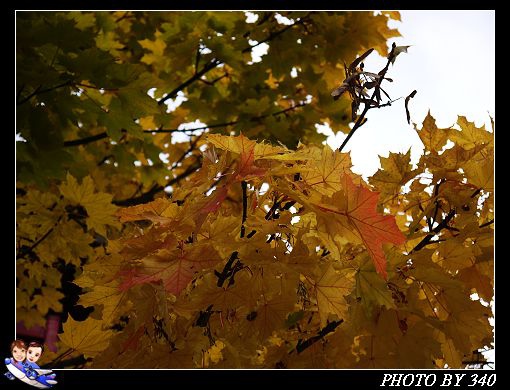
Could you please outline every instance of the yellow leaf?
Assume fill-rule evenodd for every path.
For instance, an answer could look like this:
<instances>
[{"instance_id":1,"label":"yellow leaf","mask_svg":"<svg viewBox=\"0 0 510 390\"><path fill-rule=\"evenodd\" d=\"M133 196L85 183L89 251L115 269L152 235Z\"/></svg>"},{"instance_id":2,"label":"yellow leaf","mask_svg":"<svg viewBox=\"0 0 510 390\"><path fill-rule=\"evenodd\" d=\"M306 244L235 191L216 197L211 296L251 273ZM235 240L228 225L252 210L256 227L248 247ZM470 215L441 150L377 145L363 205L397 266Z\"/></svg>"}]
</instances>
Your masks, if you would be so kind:
<instances>
[{"instance_id":1,"label":"yellow leaf","mask_svg":"<svg viewBox=\"0 0 510 390\"><path fill-rule=\"evenodd\" d=\"M246 153L249 149L253 155L253 159L255 160L263 158L274 158L283 159L289 154L291 154L289 150L284 147L279 146L279 147L264 143L257 143L254 141L249 139L242 134L236 137L219 135L220 134L209 134L206 139L218 148L238 154Z\"/></svg>"},{"instance_id":2,"label":"yellow leaf","mask_svg":"<svg viewBox=\"0 0 510 390\"><path fill-rule=\"evenodd\" d=\"M174 203L165 198L159 198L151 202L121 209L117 213L121 222L145 220L149 220L155 223L166 225L173 222L175 217L179 216L179 207Z\"/></svg>"},{"instance_id":3,"label":"yellow leaf","mask_svg":"<svg viewBox=\"0 0 510 390\"><path fill-rule=\"evenodd\" d=\"M58 291L54 288L48 287L41 287L41 294L34 296L33 302L37 307L38 311L43 315L47 313L49 309L53 309L56 312L62 312L62 304L58 301L63 298L64 298L64 294Z\"/></svg>"},{"instance_id":4,"label":"yellow leaf","mask_svg":"<svg viewBox=\"0 0 510 390\"><path fill-rule=\"evenodd\" d=\"M450 239L445 242L440 244L437 253L436 251L432 257L433 261L439 264L446 269L455 272L461 269L469 267L474 264L475 257L473 251L473 246L464 246L462 242L458 240Z\"/></svg>"},{"instance_id":5,"label":"yellow leaf","mask_svg":"<svg viewBox=\"0 0 510 390\"><path fill-rule=\"evenodd\" d=\"M272 335L274 331L277 331L281 329L285 326L285 321L289 313L294 310L294 305L297 301L297 297L286 294L281 294L268 299L264 295L255 310L248 314L243 322L243 335L246 337L253 337L253 334L257 336L259 341L262 342Z\"/></svg>"},{"instance_id":6,"label":"yellow leaf","mask_svg":"<svg viewBox=\"0 0 510 390\"><path fill-rule=\"evenodd\" d=\"M143 117L139 119L140 123L140 126L145 130L150 130L157 129L158 125L154 122L154 116L146 116L148 117Z\"/></svg>"},{"instance_id":7,"label":"yellow leaf","mask_svg":"<svg viewBox=\"0 0 510 390\"><path fill-rule=\"evenodd\" d=\"M87 225L89 229L93 229L101 235L106 236L106 230L105 225L108 225L120 228L120 224L114 216L117 207L111 203L112 199L112 195L100 192L96 194L91 176L84 177L81 186L72 175L68 172L66 183L59 186L60 191L63 196L71 202L85 207L87 214Z\"/></svg>"},{"instance_id":8,"label":"yellow leaf","mask_svg":"<svg viewBox=\"0 0 510 390\"><path fill-rule=\"evenodd\" d=\"M386 15L390 18L399 21L401 21L401 16L399 11L382 11L382 14Z\"/></svg>"},{"instance_id":9,"label":"yellow leaf","mask_svg":"<svg viewBox=\"0 0 510 390\"><path fill-rule=\"evenodd\" d=\"M158 37L153 41L146 39L138 41L142 47L146 49L152 53L145 54L142 58L141 61L149 65L156 63L165 62L164 56L164 52L166 47L166 43Z\"/></svg>"},{"instance_id":10,"label":"yellow leaf","mask_svg":"<svg viewBox=\"0 0 510 390\"><path fill-rule=\"evenodd\" d=\"M412 166L410 163L410 149L406 154L396 153L390 153L388 157L380 157L381 167L370 179L370 184L375 185L376 188L381 191L381 197L378 202L383 203L387 198L400 192L401 187L416 175L416 171L412 170Z\"/></svg>"},{"instance_id":11,"label":"yellow leaf","mask_svg":"<svg viewBox=\"0 0 510 390\"><path fill-rule=\"evenodd\" d=\"M109 324L116 320L125 310L125 297L127 293L123 292L118 289L118 283L114 283L107 285L100 285L94 286L92 290L80 296L78 304L85 306L83 307L94 306L102 307L102 319L105 324Z\"/></svg>"},{"instance_id":12,"label":"yellow leaf","mask_svg":"<svg viewBox=\"0 0 510 390\"><path fill-rule=\"evenodd\" d=\"M474 156L463 168L469 183L470 183L489 192L494 192L494 156L492 148L487 148Z\"/></svg>"},{"instance_id":13,"label":"yellow leaf","mask_svg":"<svg viewBox=\"0 0 510 390\"><path fill-rule=\"evenodd\" d=\"M449 132L448 129L439 129L436 125L435 119L431 115L429 111L426 117L423 122L423 127L418 133L419 136L425 147L426 151L436 152L440 151L445 144L449 136Z\"/></svg>"},{"instance_id":14,"label":"yellow leaf","mask_svg":"<svg viewBox=\"0 0 510 390\"><path fill-rule=\"evenodd\" d=\"M348 303L344 297L350 293L354 285L354 271L345 269L340 271L335 270L332 265L329 265L324 272L313 285L316 292L318 309L322 328L327 324L329 314L336 314L341 319L343 319L348 310Z\"/></svg>"},{"instance_id":15,"label":"yellow leaf","mask_svg":"<svg viewBox=\"0 0 510 390\"><path fill-rule=\"evenodd\" d=\"M349 154L336 151L338 150L333 151L327 144L322 150L318 148L308 148L311 150L319 151L320 154L315 158L307 163L306 168L312 168L308 171L305 171L302 175L303 180L310 186L325 195L330 195L339 190L342 189L341 181L344 173L349 172L352 165Z\"/></svg>"},{"instance_id":16,"label":"yellow leaf","mask_svg":"<svg viewBox=\"0 0 510 390\"><path fill-rule=\"evenodd\" d=\"M122 43L116 40L117 36L114 32L110 31L105 33L102 29L95 39L98 48L105 51L109 51L114 53L123 48L124 46Z\"/></svg>"},{"instance_id":17,"label":"yellow leaf","mask_svg":"<svg viewBox=\"0 0 510 390\"><path fill-rule=\"evenodd\" d=\"M441 343L441 350L443 354L445 363L447 363L449 368L463 368L462 361L462 355L456 348L452 340L452 339L446 337L443 333L439 332L438 338Z\"/></svg>"},{"instance_id":18,"label":"yellow leaf","mask_svg":"<svg viewBox=\"0 0 510 390\"><path fill-rule=\"evenodd\" d=\"M113 333L113 330L103 330L104 322L90 318L82 322L74 321L70 316L63 326L63 333L59 334L59 337L62 342L69 347L84 354L85 357L93 357L104 350L108 346L109 340Z\"/></svg>"},{"instance_id":19,"label":"yellow leaf","mask_svg":"<svg viewBox=\"0 0 510 390\"><path fill-rule=\"evenodd\" d=\"M204 366L207 367L212 363L215 364L221 361L223 358L222 350L224 349L225 345L221 340L217 340L205 353L204 358Z\"/></svg>"},{"instance_id":20,"label":"yellow leaf","mask_svg":"<svg viewBox=\"0 0 510 390\"><path fill-rule=\"evenodd\" d=\"M381 278L379 274L377 274L375 267L368 254L362 254L359 259L360 265L356 274L356 296L361 298L361 302L370 314L374 307L385 306L387 309L396 308L391 292L385 280Z\"/></svg>"},{"instance_id":21,"label":"yellow leaf","mask_svg":"<svg viewBox=\"0 0 510 390\"><path fill-rule=\"evenodd\" d=\"M476 145L485 145L489 144L493 142L493 133L489 132L482 127L478 129L473 122L469 122L465 116L459 116L457 122L461 129L460 131L454 129L450 129L449 134L450 139L454 142L462 147L467 150L473 149Z\"/></svg>"}]
</instances>

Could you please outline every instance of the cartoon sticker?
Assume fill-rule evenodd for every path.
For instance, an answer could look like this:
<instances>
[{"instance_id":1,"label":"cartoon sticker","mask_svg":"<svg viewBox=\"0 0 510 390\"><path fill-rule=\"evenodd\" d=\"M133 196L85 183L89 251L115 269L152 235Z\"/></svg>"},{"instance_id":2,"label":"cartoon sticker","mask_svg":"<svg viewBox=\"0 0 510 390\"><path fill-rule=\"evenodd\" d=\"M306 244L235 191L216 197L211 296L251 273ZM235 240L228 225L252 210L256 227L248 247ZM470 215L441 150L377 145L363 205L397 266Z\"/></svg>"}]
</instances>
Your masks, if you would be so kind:
<instances>
[{"instance_id":1,"label":"cartoon sticker","mask_svg":"<svg viewBox=\"0 0 510 390\"><path fill-rule=\"evenodd\" d=\"M24 340L18 339L12 342L10 347L11 353L11 357L4 360L8 371L4 375L11 380L18 379L32 386L43 389L50 388L56 384L56 374L49 370L40 368L36 363L42 355L43 351L43 345L35 341L31 342L27 345Z\"/></svg>"}]
</instances>

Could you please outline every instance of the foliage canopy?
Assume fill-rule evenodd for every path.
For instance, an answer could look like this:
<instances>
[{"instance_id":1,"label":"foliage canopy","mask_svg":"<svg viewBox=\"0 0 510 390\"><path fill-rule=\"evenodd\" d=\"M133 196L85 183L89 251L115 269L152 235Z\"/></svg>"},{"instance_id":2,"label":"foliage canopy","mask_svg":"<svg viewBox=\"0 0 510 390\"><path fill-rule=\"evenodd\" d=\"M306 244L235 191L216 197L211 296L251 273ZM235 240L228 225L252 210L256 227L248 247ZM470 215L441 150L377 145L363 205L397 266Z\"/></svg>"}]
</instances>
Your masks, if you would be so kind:
<instances>
[{"instance_id":1,"label":"foliage canopy","mask_svg":"<svg viewBox=\"0 0 510 390\"><path fill-rule=\"evenodd\" d=\"M351 120L351 98L332 99L330 92L340 85L344 64L372 47L386 57L388 39L399 34L387 27L388 18L399 19L398 13L336 12L258 12L256 21L248 23L242 12L85 12L51 13L23 12L17 13L17 131L24 140L17 143L17 318L27 326L43 325L47 313L61 313L64 320L57 352L45 354L46 362L59 363L66 357L79 366L157 368L223 367L316 368L464 367L476 351L492 343L491 309L470 297L474 292L487 303L493 298L493 134L459 117L456 128L439 129L430 113L418 133L426 149L418 164L411 164L409 152L381 157L381 169L366 181L351 171L350 155L324 146L314 124L321 122L348 133ZM259 62L252 60L252 48L268 43L269 49ZM73 308L74 304L88 309L82 319ZM69 295L70 281L80 296Z\"/></svg>"}]
</instances>

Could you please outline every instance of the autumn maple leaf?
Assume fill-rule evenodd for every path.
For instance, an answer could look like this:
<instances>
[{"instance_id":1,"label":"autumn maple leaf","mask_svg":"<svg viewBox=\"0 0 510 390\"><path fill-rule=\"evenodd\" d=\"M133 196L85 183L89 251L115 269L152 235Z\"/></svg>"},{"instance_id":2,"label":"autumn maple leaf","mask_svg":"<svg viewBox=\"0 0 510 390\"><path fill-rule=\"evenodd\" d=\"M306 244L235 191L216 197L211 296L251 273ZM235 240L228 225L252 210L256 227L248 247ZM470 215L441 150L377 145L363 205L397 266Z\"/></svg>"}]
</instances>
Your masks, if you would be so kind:
<instances>
[{"instance_id":1,"label":"autumn maple leaf","mask_svg":"<svg viewBox=\"0 0 510 390\"><path fill-rule=\"evenodd\" d=\"M334 208L324 205L318 207L323 211L338 214L347 218L348 222L354 229L354 233L361 239L368 251L374 263L377 272L386 280L387 278L386 265L386 261L383 249L383 243L391 243L399 245L405 242L405 237L398 228L395 221L395 217L382 215L376 211L379 196L380 192L373 192L361 186L356 186L350 177L346 174L342 177L343 197L342 205L338 208Z\"/></svg>"},{"instance_id":2,"label":"autumn maple leaf","mask_svg":"<svg viewBox=\"0 0 510 390\"><path fill-rule=\"evenodd\" d=\"M242 134L236 137L224 137L217 135L210 135L209 139L215 146L239 155L239 159L236 167L223 186L217 189L199 212L204 215L211 213L215 213L220 207L223 201L227 198L228 192L231 186L244 180L255 177L262 176L266 173L266 169L258 167L254 164L256 155L256 149L257 143L249 139Z\"/></svg>"},{"instance_id":3,"label":"autumn maple leaf","mask_svg":"<svg viewBox=\"0 0 510 390\"><path fill-rule=\"evenodd\" d=\"M198 273L204 269L212 267L222 260L213 248L205 246L200 246L186 250L179 248L175 251L170 253L145 257L142 261L143 267L129 270L119 273L123 280L118 290L125 291L136 285L162 282L165 290L177 296L188 284L194 277Z\"/></svg>"},{"instance_id":4,"label":"autumn maple leaf","mask_svg":"<svg viewBox=\"0 0 510 390\"><path fill-rule=\"evenodd\" d=\"M375 265L377 272L385 279L387 279L386 265L386 261L383 249L383 243L392 243L396 245L403 244L406 239L395 223L395 216L384 215L378 214L376 210L379 196L379 192L373 192L361 186L355 185L352 179L348 175L344 175L344 187L347 198L347 216L356 229L364 243Z\"/></svg>"}]
</instances>

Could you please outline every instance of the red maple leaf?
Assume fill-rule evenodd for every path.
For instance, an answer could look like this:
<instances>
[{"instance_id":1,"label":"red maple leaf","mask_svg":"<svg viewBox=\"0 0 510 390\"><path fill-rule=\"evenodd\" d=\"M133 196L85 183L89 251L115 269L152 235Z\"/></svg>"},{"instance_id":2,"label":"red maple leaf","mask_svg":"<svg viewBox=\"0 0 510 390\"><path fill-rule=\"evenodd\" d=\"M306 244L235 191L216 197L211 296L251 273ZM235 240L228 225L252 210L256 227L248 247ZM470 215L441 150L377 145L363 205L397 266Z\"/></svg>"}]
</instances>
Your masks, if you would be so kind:
<instances>
[{"instance_id":1,"label":"red maple leaf","mask_svg":"<svg viewBox=\"0 0 510 390\"><path fill-rule=\"evenodd\" d=\"M394 216L378 214L376 209L380 192L371 191L364 187L355 185L351 177L345 174L342 180L342 185L345 196L345 204L341 210L323 206L318 206L322 211L331 212L347 217L350 224L355 230L365 245L374 263L376 270L385 280L387 279L386 264L386 260L383 249L383 243L392 243L396 245L402 244L407 240L397 226Z\"/></svg>"},{"instance_id":2,"label":"red maple leaf","mask_svg":"<svg viewBox=\"0 0 510 390\"><path fill-rule=\"evenodd\" d=\"M166 291L178 295L198 273L206 269L213 267L222 260L214 249L209 246L201 246L184 250L181 245L178 250L168 253L168 255L155 255L147 257L142 260L142 267L125 271L120 275L123 279L122 283L119 285L119 289L123 291L127 290L136 285L150 283L162 283Z\"/></svg>"},{"instance_id":3,"label":"red maple leaf","mask_svg":"<svg viewBox=\"0 0 510 390\"><path fill-rule=\"evenodd\" d=\"M242 181L255 177L263 176L267 171L266 169L258 167L254 164L255 160L255 150L256 142L249 139L241 134L240 136L231 139L239 155L239 159L236 167L223 186L215 191L210 199L199 212L206 215L210 213L214 213L218 210L225 199L227 198L228 192L231 186Z\"/></svg>"},{"instance_id":4,"label":"red maple leaf","mask_svg":"<svg viewBox=\"0 0 510 390\"><path fill-rule=\"evenodd\" d=\"M383 243L392 243L396 245L402 244L407 240L397 226L394 216L378 214L376 209L380 192L373 192L362 186L355 185L352 179L348 175L344 175L344 188L347 198L347 216L358 232L366 247L375 265L376 270L386 281L387 277L386 266L386 261L383 249Z\"/></svg>"}]
</instances>

